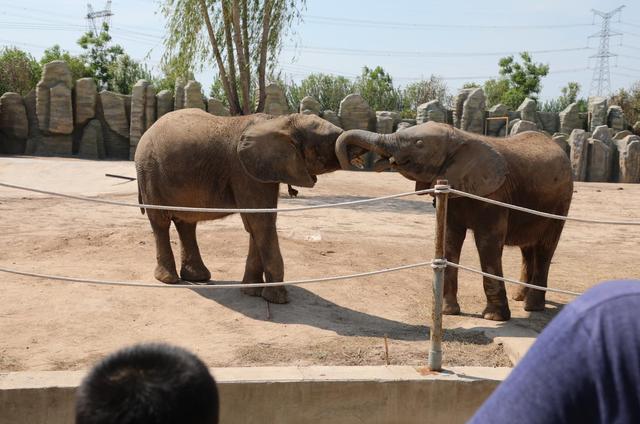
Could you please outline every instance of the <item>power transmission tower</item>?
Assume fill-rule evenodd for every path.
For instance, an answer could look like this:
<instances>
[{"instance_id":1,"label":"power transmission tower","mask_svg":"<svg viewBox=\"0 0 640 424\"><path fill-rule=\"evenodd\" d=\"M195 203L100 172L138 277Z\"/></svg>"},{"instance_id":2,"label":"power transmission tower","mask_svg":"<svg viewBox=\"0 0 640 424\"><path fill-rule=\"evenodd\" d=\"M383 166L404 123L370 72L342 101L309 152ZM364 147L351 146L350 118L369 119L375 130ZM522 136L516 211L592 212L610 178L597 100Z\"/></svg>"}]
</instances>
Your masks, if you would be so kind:
<instances>
[{"instance_id":1,"label":"power transmission tower","mask_svg":"<svg viewBox=\"0 0 640 424\"><path fill-rule=\"evenodd\" d=\"M87 13L86 18L88 22L89 31L93 31L94 35L99 35L102 31L104 23L109 24L110 18L113 14L111 11L111 0L107 0L105 8L102 10L94 11L93 7L90 2L87 5ZM102 19L98 26L98 21L101 17Z\"/></svg>"},{"instance_id":2,"label":"power transmission tower","mask_svg":"<svg viewBox=\"0 0 640 424\"><path fill-rule=\"evenodd\" d=\"M602 17L602 26L600 31L590 36L589 38L594 38L598 37L600 40L597 54L589 57L596 59L590 91L590 96L605 96L609 95L611 91L609 58L618 56L610 52L610 38L613 36L618 36L622 34L611 30L610 24L612 17L619 13L625 6L623 5L608 12L603 12L598 10L592 9L594 16L594 23L596 16Z\"/></svg>"}]
</instances>

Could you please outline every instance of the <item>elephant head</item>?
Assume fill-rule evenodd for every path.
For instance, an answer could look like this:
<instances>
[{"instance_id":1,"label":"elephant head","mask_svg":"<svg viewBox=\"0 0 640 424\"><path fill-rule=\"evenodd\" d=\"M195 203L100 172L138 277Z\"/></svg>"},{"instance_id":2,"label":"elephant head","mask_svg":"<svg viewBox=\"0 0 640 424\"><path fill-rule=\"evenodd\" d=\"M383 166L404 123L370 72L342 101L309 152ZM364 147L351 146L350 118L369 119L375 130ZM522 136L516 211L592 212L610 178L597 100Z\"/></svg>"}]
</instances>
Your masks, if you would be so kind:
<instances>
[{"instance_id":1,"label":"elephant head","mask_svg":"<svg viewBox=\"0 0 640 424\"><path fill-rule=\"evenodd\" d=\"M507 166L504 157L490 145L484 138L456 130L449 125L430 122L399 131L393 134L383 135L361 130L350 130L343 133L336 143L336 154L343 169L349 169L352 156L364 149L378 154L382 158L375 163L375 171L380 171L390 168L398 170L405 177L416 182L416 190L429 188L439 179L447 179L453 188L485 197L494 192L504 183L507 172ZM354 154L353 147L358 147Z\"/></svg>"},{"instance_id":2,"label":"elephant head","mask_svg":"<svg viewBox=\"0 0 640 424\"><path fill-rule=\"evenodd\" d=\"M277 182L304 187L312 187L317 180L316 175L341 169L335 153L335 144L338 137L344 130L315 115L292 114L262 121L252 124L245 130L237 147L237 152L243 169L253 178L262 182ZM365 150L359 148L360 154Z\"/></svg>"}]
</instances>

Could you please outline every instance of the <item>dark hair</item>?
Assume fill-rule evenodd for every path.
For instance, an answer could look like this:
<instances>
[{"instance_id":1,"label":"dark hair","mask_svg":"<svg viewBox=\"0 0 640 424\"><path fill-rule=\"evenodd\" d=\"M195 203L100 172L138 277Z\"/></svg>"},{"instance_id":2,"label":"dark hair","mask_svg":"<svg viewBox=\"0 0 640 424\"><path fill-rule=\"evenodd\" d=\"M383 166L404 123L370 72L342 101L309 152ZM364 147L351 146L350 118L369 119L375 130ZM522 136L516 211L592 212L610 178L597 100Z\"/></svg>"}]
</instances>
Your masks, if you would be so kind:
<instances>
[{"instance_id":1,"label":"dark hair","mask_svg":"<svg viewBox=\"0 0 640 424\"><path fill-rule=\"evenodd\" d=\"M184 349L164 344L142 344L120 350L110 355L95 366L85 378L78 390L76 405L76 424L178 424L214 424L218 422L218 394L215 381L204 364L198 357Z\"/></svg>"}]
</instances>

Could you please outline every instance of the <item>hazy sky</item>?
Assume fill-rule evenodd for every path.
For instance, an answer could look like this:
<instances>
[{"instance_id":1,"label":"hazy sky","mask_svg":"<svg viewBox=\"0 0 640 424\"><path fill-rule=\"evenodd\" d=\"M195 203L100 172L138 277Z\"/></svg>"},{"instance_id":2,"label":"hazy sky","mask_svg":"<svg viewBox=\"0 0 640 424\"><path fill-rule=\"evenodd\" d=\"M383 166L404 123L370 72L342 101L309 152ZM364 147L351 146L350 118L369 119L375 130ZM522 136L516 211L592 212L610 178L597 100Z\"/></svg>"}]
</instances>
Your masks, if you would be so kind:
<instances>
[{"instance_id":1,"label":"hazy sky","mask_svg":"<svg viewBox=\"0 0 640 424\"><path fill-rule=\"evenodd\" d=\"M308 0L305 19L286 43L279 64L284 73L297 80L314 71L351 76L359 75L361 67L381 65L392 75L396 84L400 86L434 73L446 78L453 92L465 82L482 80L497 74L497 61L502 56L524 50L531 51L535 61L549 64L552 72L543 82L542 100L555 97L568 81L578 81L582 86L584 95L588 94L593 74L594 59L588 57L596 53L599 40L587 38L600 30L600 19L593 20L592 8L609 11L625 3L607 0L532 0L513 2L501 0L450 0L446 1L410 0L381 1L363 0ZM56 43L75 53L81 51L75 42L87 28L85 0L24 0L18 1L0 0L0 45L15 45L29 51L38 59L44 49ZM146 58L150 66L157 66L163 50L162 41L164 22L157 1L137 0L113 0L112 34L114 41L124 46L127 52L137 59ZM612 27L624 35L611 39L611 50L620 57L611 59L611 83L613 91L640 79L640 4L635 0L623 8L620 24L616 18ZM213 74L212 69L196 75L207 91ZM105 0L91 1L96 10L104 8Z\"/></svg>"}]
</instances>

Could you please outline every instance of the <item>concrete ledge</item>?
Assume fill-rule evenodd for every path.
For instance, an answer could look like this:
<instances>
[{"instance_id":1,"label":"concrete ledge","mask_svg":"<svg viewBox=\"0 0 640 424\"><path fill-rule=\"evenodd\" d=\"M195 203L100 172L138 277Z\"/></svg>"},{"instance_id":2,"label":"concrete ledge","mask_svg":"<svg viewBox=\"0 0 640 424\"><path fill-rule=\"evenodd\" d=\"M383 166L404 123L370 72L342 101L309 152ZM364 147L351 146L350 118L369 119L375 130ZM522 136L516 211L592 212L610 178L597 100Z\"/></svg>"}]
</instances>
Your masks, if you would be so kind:
<instances>
[{"instance_id":1,"label":"concrete ledge","mask_svg":"<svg viewBox=\"0 0 640 424\"><path fill-rule=\"evenodd\" d=\"M431 373L424 369L409 366L369 367L318 367L279 367L215 368L211 370L219 385L221 408L221 423L303 423L307 422L356 423L434 423L443 422L450 423L465 422L508 373L510 368L457 367L441 373ZM20 372L0 374L0 424L30 423L35 424L72 424L74 420L74 398L76 390L86 372Z\"/></svg>"}]
</instances>

